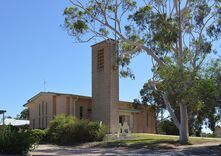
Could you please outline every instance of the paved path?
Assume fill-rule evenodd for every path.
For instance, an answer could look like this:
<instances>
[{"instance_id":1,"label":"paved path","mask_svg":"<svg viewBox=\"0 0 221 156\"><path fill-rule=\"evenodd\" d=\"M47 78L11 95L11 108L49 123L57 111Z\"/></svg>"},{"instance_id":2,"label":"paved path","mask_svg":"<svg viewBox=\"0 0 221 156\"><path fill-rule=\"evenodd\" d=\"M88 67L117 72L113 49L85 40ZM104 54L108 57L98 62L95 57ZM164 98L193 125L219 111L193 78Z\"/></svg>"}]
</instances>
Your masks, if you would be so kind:
<instances>
[{"instance_id":1,"label":"paved path","mask_svg":"<svg viewBox=\"0 0 221 156\"><path fill-rule=\"evenodd\" d=\"M188 155L195 156L199 156L197 155L204 156L209 156L207 155L214 156L221 156L221 147L218 147L217 144L200 144L202 145L184 146L180 146L175 148L163 149L140 148L139 149L133 148L122 147L108 148L93 147L89 146L71 147L64 146L48 145L39 145L34 151L30 152L31 155L36 156L52 156L50 155L58 156L87 155L91 156L116 155L126 155L137 156L141 155L154 156L190 156Z\"/></svg>"}]
</instances>

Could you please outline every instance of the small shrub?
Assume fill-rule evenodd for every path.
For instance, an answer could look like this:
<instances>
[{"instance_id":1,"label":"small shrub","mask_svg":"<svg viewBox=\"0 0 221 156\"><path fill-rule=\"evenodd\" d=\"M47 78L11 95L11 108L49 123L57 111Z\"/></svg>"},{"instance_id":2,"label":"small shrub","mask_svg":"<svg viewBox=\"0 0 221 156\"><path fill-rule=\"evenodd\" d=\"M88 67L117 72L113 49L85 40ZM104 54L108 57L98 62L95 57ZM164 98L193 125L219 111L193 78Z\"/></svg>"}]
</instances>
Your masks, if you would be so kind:
<instances>
[{"instance_id":1,"label":"small shrub","mask_svg":"<svg viewBox=\"0 0 221 156\"><path fill-rule=\"evenodd\" d=\"M33 146L36 142L35 138L33 137L32 133L29 129L13 127L14 126L4 126L0 128L0 153L13 154L22 154L27 153L29 149L33 147Z\"/></svg>"},{"instance_id":2,"label":"small shrub","mask_svg":"<svg viewBox=\"0 0 221 156\"><path fill-rule=\"evenodd\" d=\"M44 130L38 129L34 129L32 130L31 131L32 135L35 139L36 142L39 143L43 141L46 136L46 131Z\"/></svg>"},{"instance_id":3,"label":"small shrub","mask_svg":"<svg viewBox=\"0 0 221 156\"><path fill-rule=\"evenodd\" d=\"M47 135L49 139L52 143L63 144L72 144L82 142L101 141L104 137L106 133L106 129L104 125L101 125L97 122L93 122L86 120L77 120L76 118L69 116L67 117L63 115L60 115L50 122L50 125L48 131L48 135Z\"/></svg>"},{"instance_id":4,"label":"small shrub","mask_svg":"<svg viewBox=\"0 0 221 156\"><path fill-rule=\"evenodd\" d=\"M205 136L214 138L217 137L214 133L212 134L206 134Z\"/></svg>"},{"instance_id":5,"label":"small shrub","mask_svg":"<svg viewBox=\"0 0 221 156\"><path fill-rule=\"evenodd\" d=\"M74 135L75 135L74 137L76 142L85 142L89 141L88 136L89 138L89 129L88 125L89 121L85 120L77 120L76 125L75 123Z\"/></svg>"},{"instance_id":6,"label":"small shrub","mask_svg":"<svg viewBox=\"0 0 221 156\"><path fill-rule=\"evenodd\" d=\"M47 136L50 142L61 144L67 144L71 142L74 136L74 132L76 119L74 117L70 116L66 117L65 115L60 115L56 117L55 118L55 119L50 122L50 125L48 131Z\"/></svg>"},{"instance_id":7,"label":"small shrub","mask_svg":"<svg viewBox=\"0 0 221 156\"><path fill-rule=\"evenodd\" d=\"M101 126L99 122L91 122L88 124L89 134L89 140L94 141L102 141L105 136L107 132L106 128L105 126Z\"/></svg>"},{"instance_id":8,"label":"small shrub","mask_svg":"<svg viewBox=\"0 0 221 156\"><path fill-rule=\"evenodd\" d=\"M162 133L168 135L179 135L179 131L172 121L166 120L162 122L161 122L159 126L160 128L160 133Z\"/></svg>"}]
</instances>

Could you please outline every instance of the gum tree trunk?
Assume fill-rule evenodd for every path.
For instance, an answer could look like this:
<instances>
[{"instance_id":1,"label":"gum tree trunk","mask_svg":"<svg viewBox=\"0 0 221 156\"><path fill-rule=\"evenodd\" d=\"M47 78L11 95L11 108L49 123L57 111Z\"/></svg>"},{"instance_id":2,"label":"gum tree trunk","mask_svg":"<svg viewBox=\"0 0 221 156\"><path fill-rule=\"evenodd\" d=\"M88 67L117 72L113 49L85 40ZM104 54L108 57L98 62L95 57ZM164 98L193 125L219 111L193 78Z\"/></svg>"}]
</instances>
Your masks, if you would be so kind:
<instances>
[{"instance_id":1,"label":"gum tree trunk","mask_svg":"<svg viewBox=\"0 0 221 156\"><path fill-rule=\"evenodd\" d=\"M163 94L163 98L166 105L168 111L170 115L173 120L174 123L179 130L179 137L180 135L179 140L181 144L183 144L187 143L189 138L188 121L188 117L187 108L186 104L181 103L179 106L180 106L180 121L179 121L174 113L174 112L171 106L166 94Z\"/></svg>"},{"instance_id":2,"label":"gum tree trunk","mask_svg":"<svg viewBox=\"0 0 221 156\"><path fill-rule=\"evenodd\" d=\"M188 119L187 108L186 104L181 103L180 106L180 126L179 130L180 136L179 134L180 138L179 136L180 143L184 144L188 142L189 136L188 123Z\"/></svg>"}]
</instances>

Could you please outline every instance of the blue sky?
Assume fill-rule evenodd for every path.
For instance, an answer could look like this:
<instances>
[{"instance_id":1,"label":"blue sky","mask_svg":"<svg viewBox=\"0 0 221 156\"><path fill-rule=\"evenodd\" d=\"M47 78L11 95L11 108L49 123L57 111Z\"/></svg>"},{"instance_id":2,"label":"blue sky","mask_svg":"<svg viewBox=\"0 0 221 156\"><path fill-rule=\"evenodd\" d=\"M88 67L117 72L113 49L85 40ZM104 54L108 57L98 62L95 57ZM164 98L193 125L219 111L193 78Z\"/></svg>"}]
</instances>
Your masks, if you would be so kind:
<instances>
[{"instance_id":1,"label":"blue sky","mask_svg":"<svg viewBox=\"0 0 221 156\"><path fill-rule=\"evenodd\" d=\"M62 92L85 95L91 95L91 50L90 45L94 44L95 42L76 44L72 38L63 30L61 26L64 20L63 13L64 8L70 5L67 0L18 0L1 0L0 3L0 109L4 109L7 110L7 116L16 116L23 108L23 104L34 95L41 91L44 91L43 81L47 80L46 91ZM127 100L131 101L135 98L139 96L139 92L144 82L151 76L150 67L151 67L150 58L143 54L133 60L131 67L136 75L136 80L124 79L120 79L120 100Z\"/></svg>"}]
</instances>

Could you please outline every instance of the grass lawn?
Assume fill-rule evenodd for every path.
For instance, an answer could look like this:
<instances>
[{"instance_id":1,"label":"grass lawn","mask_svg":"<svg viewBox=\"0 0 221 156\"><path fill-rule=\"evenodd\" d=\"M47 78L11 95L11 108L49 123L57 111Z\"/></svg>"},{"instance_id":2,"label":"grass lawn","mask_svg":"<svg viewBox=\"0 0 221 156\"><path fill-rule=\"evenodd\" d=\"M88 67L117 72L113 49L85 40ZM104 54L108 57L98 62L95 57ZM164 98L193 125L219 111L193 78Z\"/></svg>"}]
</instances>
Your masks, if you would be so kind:
<instances>
[{"instance_id":1,"label":"grass lawn","mask_svg":"<svg viewBox=\"0 0 221 156\"><path fill-rule=\"evenodd\" d=\"M101 143L99 146L108 147L117 147L121 146L126 147L140 147L144 146L144 147L153 145L156 146L160 144L163 144L178 145L176 146L180 145L178 140L179 138L178 136L164 135L149 134L143 133L135 133L129 138L118 140L118 139L116 140L108 138L107 141ZM215 138L210 138L194 137L190 137L189 144L191 145L195 144L210 143L212 142L221 144L221 139Z\"/></svg>"}]
</instances>

